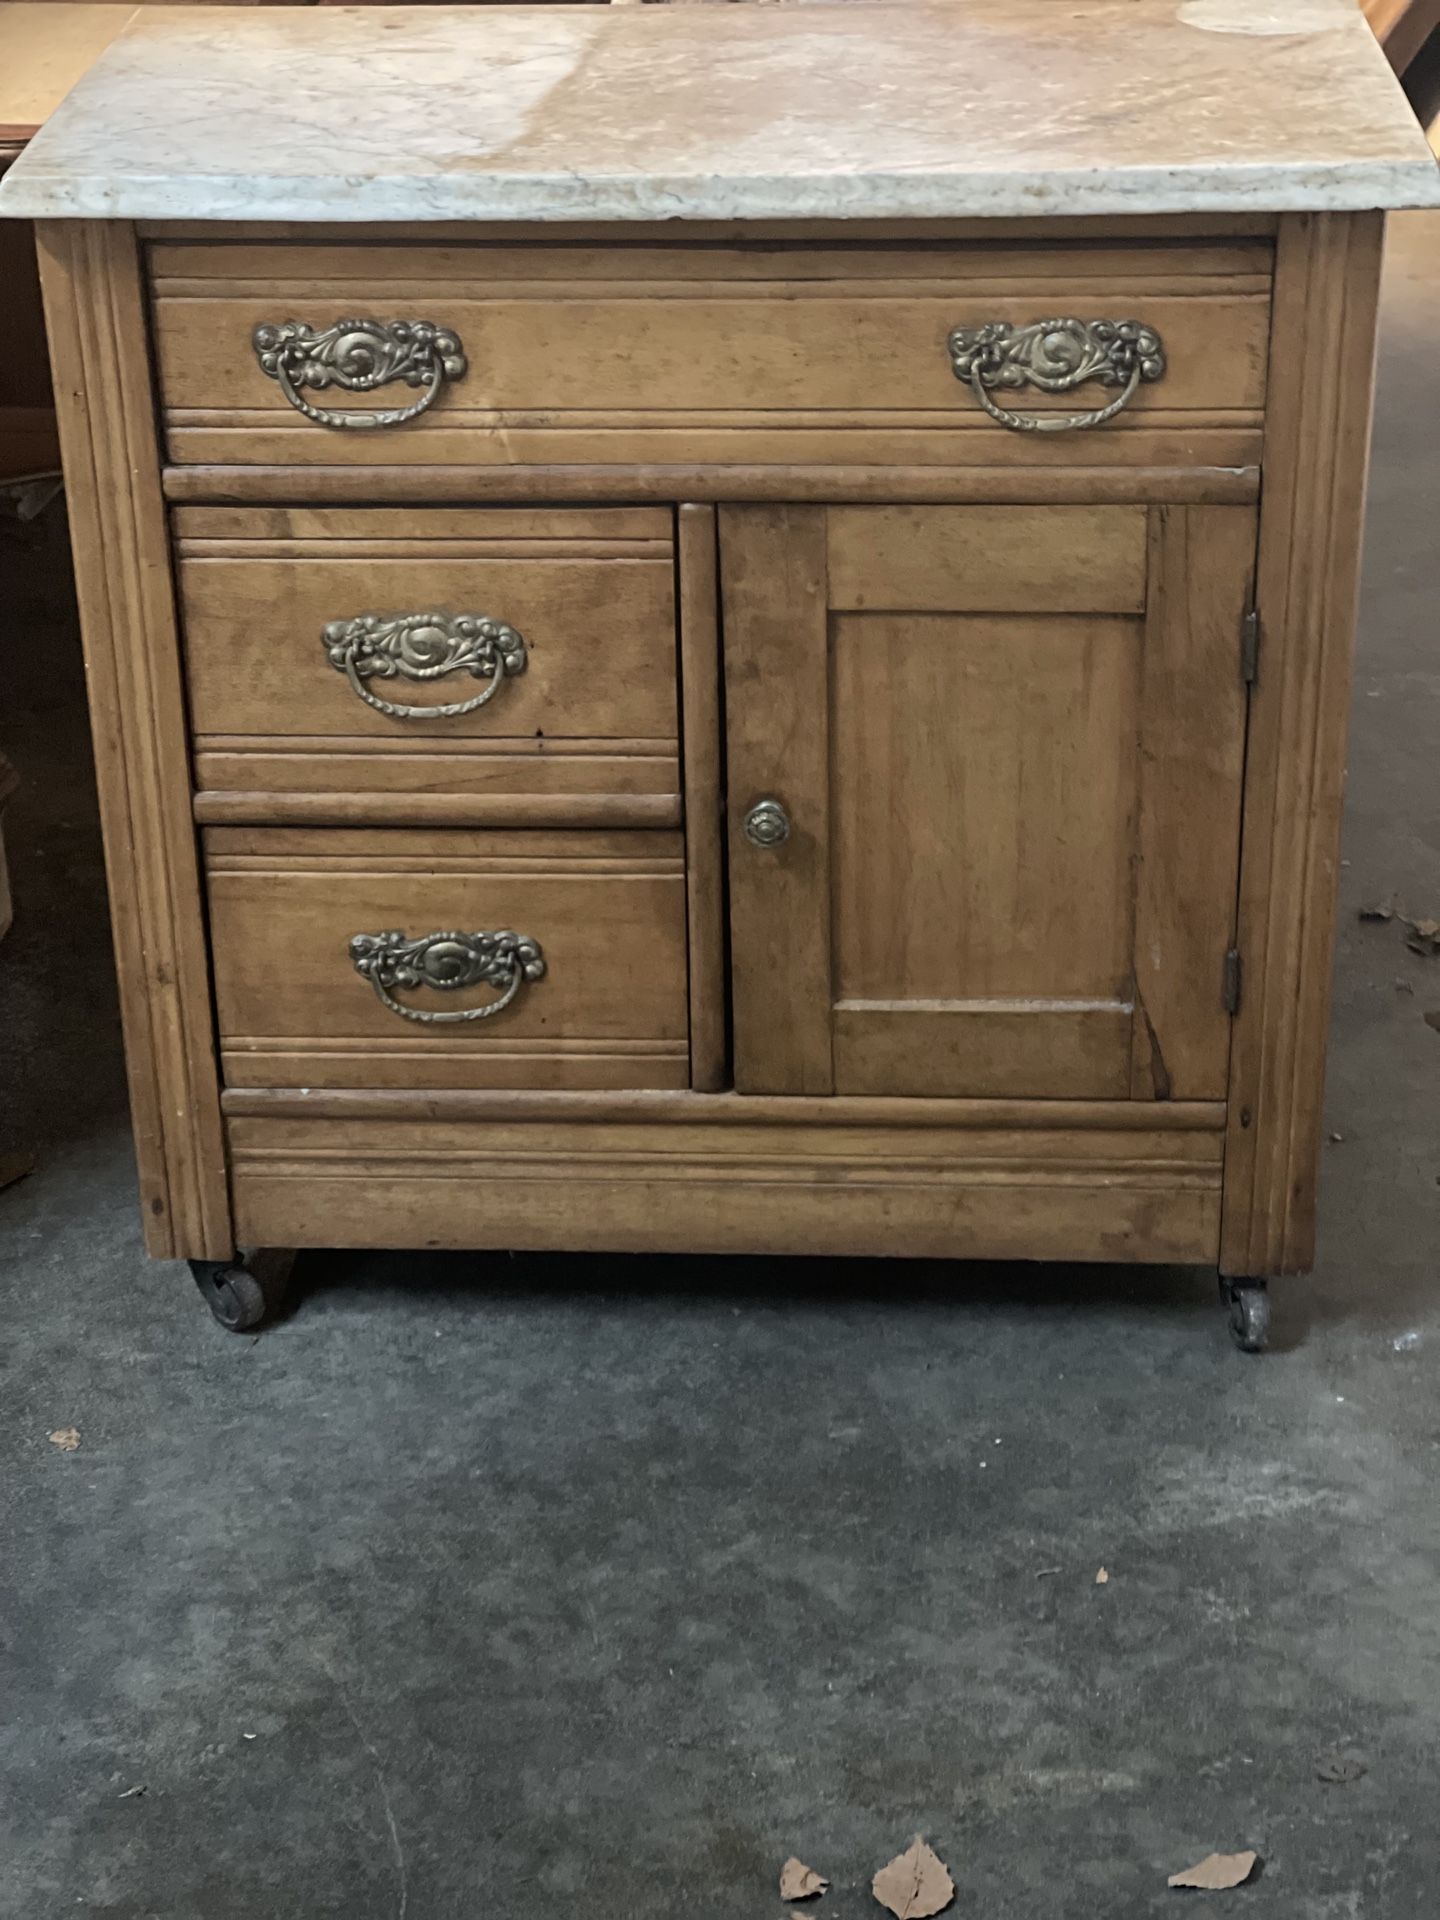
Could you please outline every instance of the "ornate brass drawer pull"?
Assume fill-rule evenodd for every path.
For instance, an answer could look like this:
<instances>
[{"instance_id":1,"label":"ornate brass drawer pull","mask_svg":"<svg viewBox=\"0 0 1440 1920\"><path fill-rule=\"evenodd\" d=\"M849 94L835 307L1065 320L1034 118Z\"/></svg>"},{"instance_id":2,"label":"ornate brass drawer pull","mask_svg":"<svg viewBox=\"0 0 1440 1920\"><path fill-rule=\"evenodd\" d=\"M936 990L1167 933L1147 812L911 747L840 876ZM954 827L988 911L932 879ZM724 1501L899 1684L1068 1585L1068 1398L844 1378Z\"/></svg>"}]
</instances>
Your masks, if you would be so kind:
<instances>
[{"instance_id":1,"label":"ornate brass drawer pull","mask_svg":"<svg viewBox=\"0 0 1440 1920\"><path fill-rule=\"evenodd\" d=\"M528 654L522 635L506 624L478 614L421 613L389 615L367 613L328 624L321 635L331 666L344 673L354 693L371 707L392 718L453 718L476 711L493 697L503 679L524 672ZM387 701L368 690L366 680L401 678L415 682L427 682L460 670L488 683L470 700L446 705L413 705Z\"/></svg>"},{"instance_id":2,"label":"ornate brass drawer pull","mask_svg":"<svg viewBox=\"0 0 1440 1920\"><path fill-rule=\"evenodd\" d=\"M1060 319L1039 321L1021 328L999 320L974 329L956 327L949 336L948 346L955 377L967 382L990 417L1016 431L1060 432L1096 427L1114 417L1131 399L1141 381L1159 381L1167 369L1162 341L1156 331L1135 321ZM1122 389L1109 404L1090 412L1025 414L1009 411L990 397L994 389L1013 391L1029 386L1048 393L1067 393L1091 378L1103 387Z\"/></svg>"},{"instance_id":3,"label":"ornate brass drawer pull","mask_svg":"<svg viewBox=\"0 0 1440 1920\"><path fill-rule=\"evenodd\" d=\"M542 979L547 967L538 942L508 930L489 932L436 932L410 940L398 931L353 935L348 946L354 968L371 983L383 1005L402 1018L422 1024L458 1024L493 1017L511 1004L524 982ZM499 998L487 1004L454 1012L424 1010L402 1004L391 996L394 990L427 987L449 993L482 984L501 989Z\"/></svg>"},{"instance_id":4,"label":"ornate brass drawer pull","mask_svg":"<svg viewBox=\"0 0 1440 1920\"><path fill-rule=\"evenodd\" d=\"M262 371L277 381L288 403L304 417L326 427L367 430L403 425L423 414L436 398L444 381L462 378L468 365L457 335L428 321L347 319L319 332L301 321L262 324L255 329L252 342ZM316 407L302 397L300 388L339 388L347 392L370 392L395 380L424 391L414 404L397 409L344 411Z\"/></svg>"}]
</instances>

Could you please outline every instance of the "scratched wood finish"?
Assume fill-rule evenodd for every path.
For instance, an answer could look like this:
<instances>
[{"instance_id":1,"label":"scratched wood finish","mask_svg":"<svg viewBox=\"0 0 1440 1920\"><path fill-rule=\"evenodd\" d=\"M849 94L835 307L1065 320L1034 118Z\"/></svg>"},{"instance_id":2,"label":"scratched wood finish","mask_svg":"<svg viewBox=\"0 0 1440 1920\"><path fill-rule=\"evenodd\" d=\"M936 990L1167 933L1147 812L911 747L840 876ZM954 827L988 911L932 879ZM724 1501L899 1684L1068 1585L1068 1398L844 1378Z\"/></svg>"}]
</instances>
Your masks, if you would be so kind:
<instances>
[{"instance_id":1,"label":"scratched wood finish","mask_svg":"<svg viewBox=\"0 0 1440 1920\"><path fill-rule=\"evenodd\" d=\"M657 464L530 465L522 468L458 464L444 468L383 463L367 467L298 469L281 466L166 466L162 478L167 499L177 502L294 502L433 505L438 502L533 501L549 504L600 499L714 502L764 501L785 504L844 502L935 504L1251 503L1259 497L1259 465L1182 467L1156 461L1156 447L1147 440L1144 464L1104 467L1084 463L1041 470L989 465L921 467L886 463L883 451L872 465L794 463L705 465L684 457ZM1258 462L1258 435L1245 458Z\"/></svg>"},{"instance_id":2,"label":"scratched wood finish","mask_svg":"<svg viewBox=\"0 0 1440 1920\"><path fill-rule=\"evenodd\" d=\"M712 1126L904 1129L1094 1132L1103 1133L1224 1132L1225 1103L1172 1101L1147 1107L1143 1112L1109 1101L1053 1101L827 1096L760 1096L737 1093L615 1091L601 1095L538 1090L411 1092L401 1089L319 1091L308 1089L225 1089L221 1109L229 1116L307 1118L442 1118L483 1120L504 1126L520 1120L650 1123L667 1127ZM1219 1159L1219 1145L1194 1151Z\"/></svg>"},{"instance_id":3,"label":"scratched wood finish","mask_svg":"<svg viewBox=\"0 0 1440 1920\"><path fill-rule=\"evenodd\" d=\"M1266 439L1266 482L1261 516L1258 590L1263 636L1250 725L1239 920L1243 983L1230 1076L1223 1267L1239 1276L1306 1271L1312 1264L1344 770L1369 435L1383 218L1378 215L1296 215L1282 221L1277 260L1273 394Z\"/></svg>"},{"instance_id":4,"label":"scratched wood finish","mask_svg":"<svg viewBox=\"0 0 1440 1920\"><path fill-rule=\"evenodd\" d=\"M251 1238L286 1244L368 1245L544 1248L591 1247L637 1251L955 1256L1079 1260L1201 1261L1215 1258L1220 1205L1220 1138L1214 1131L1159 1130L1119 1117L1112 1128L982 1130L867 1128L796 1115L783 1129L709 1121L697 1113L688 1126L650 1119L636 1122L404 1118L234 1117L228 1122L239 1222Z\"/></svg>"},{"instance_id":5,"label":"scratched wood finish","mask_svg":"<svg viewBox=\"0 0 1440 1920\"><path fill-rule=\"evenodd\" d=\"M722 574L726 587L736 1085L754 1092L1214 1099L1224 1092L1229 1045L1222 966L1233 932L1245 710L1238 639L1252 573L1254 518L1241 509L1043 508L728 509L722 516ZM743 811L763 794L780 800L793 822L784 846L756 849L743 836Z\"/></svg>"},{"instance_id":6,"label":"scratched wood finish","mask_svg":"<svg viewBox=\"0 0 1440 1920\"><path fill-rule=\"evenodd\" d=\"M160 244L151 249L154 323L168 448L176 463L333 465L601 463L675 459L1066 466L1070 463L1241 466L1253 464L1264 397L1270 243L1237 240L1228 244L1032 247L727 248ZM952 372L945 344L951 328L1001 319L1023 324L1077 307L1146 321L1166 340L1169 371L1082 446L1065 436L1011 434L990 419ZM311 324L323 328L361 307L382 317L417 310L459 335L475 372L453 384L420 420L375 437L329 432L297 414L258 365L250 340L256 326L286 316L302 299ZM1073 411L1074 397L1033 394L1025 404Z\"/></svg>"},{"instance_id":7,"label":"scratched wood finish","mask_svg":"<svg viewBox=\"0 0 1440 1920\"><path fill-rule=\"evenodd\" d=\"M91 713L136 1156L147 1248L152 1254L227 1257L233 1249L224 1144L221 1133L203 911L188 780L186 722L138 259L131 229L114 223L43 222L37 236L50 342Z\"/></svg>"}]
</instances>

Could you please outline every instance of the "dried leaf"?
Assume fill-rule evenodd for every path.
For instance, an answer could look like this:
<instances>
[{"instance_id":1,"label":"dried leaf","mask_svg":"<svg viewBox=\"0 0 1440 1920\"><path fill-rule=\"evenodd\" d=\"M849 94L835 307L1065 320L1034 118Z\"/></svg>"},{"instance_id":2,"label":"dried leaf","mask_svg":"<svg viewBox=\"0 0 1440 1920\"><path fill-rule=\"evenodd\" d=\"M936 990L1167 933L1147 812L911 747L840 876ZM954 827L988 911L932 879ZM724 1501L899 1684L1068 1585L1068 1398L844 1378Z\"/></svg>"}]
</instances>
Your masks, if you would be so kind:
<instances>
[{"instance_id":1,"label":"dried leaf","mask_svg":"<svg viewBox=\"0 0 1440 1920\"><path fill-rule=\"evenodd\" d=\"M1109 1583L1110 1577L1108 1570L1103 1566L1096 1572L1094 1584L1099 1585L1104 1585Z\"/></svg>"},{"instance_id":2,"label":"dried leaf","mask_svg":"<svg viewBox=\"0 0 1440 1920\"><path fill-rule=\"evenodd\" d=\"M797 1901L809 1899L823 1893L829 1885L828 1880L803 1863L794 1855L785 1861L780 1873L779 1890L781 1899L787 1901Z\"/></svg>"},{"instance_id":3,"label":"dried leaf","mask_svg":"<svg viewBox=\"0 0 1440 1920\"><path fill-rule=\"evenodd\" d=\"M1389 900L1361 906L1358 910L1358 918L1363 921L1373 921L1386 922L1394 917L1395 910L1393 900Z\"/></svg>"},{"instance_id":4,"label":"dried leaf","mask_svg":"<svg viewBox=\"0 0 1440 1920\"><path fill-rule=\"evenodd\" d=\"M1340 1785L1349 1784L1362 1777L1368 1770L1368 1763L1364 1756L1355 1749L1337 1748L1318 1756L1316 1763L1316 1776L1322 1783Z\"/></svg>"},{"instance_id":5,"label":"dried leaf","mask_svg":"<svg viewBox=\"0 0 1440 1920\"><path fill-rule=\"evenodd\" d=\"M55 1430L49 1433L48 1438L53 1445L63 1452L73 1452L79 1448L81 1441L80 1431L73 1426Z\"/></svg>"},{"instance_id":6,"label":"dried leaf","mask_svg":"<svg viewBox=\"0 0 1440 1920\"><path fill-rule=\"evenodd\" d=\"M1440 936L1440 922L1432 918L1428 918L1410 923L1413 932L1421 938L1428 941L1435 942Z\"/></svg>"},{"instance_id":7,"label":"dried leaf","mask_svg":"<svg viewBox=\"0 0 1440 1920\"><path fill-rule=\"evenodd\" d=\"M1229 1855L1213 1853L1193 1867L1168 1877L1168 1887L1206 1890L1228 1890L1239 1886L1248 1880L1257 1862L1257 1854L1253 1850Z\"/></svg>"},{"instance_id":8,"label":"dried leaf","mask_svg":"<svg viewBox=\"0 0 1440 1920\"><path fill-rule=\"evenodd\" d=\"M954 1883L945 1865L921 1837L917 1835L909 1849L893 1859L873 1877L872 1886L873 1897L900 1920L923 1920L942 1911L954 1897Z\"/></svg>"}]
</instances>

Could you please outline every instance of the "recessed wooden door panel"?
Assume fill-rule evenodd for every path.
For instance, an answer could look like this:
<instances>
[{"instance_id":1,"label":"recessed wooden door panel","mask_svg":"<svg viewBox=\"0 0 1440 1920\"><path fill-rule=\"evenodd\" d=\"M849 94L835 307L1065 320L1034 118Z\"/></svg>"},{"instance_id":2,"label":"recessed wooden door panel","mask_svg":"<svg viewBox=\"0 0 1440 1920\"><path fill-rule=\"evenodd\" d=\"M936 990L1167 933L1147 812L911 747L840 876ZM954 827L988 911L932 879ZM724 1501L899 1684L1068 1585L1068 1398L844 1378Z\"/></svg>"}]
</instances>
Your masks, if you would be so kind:
<instances>
[{"instance_id":1,"label":"recessed wooden door panel","mask_svg":"<svg viewBox=\"0 0 1440 1920\"><path fill-rule=\"evenodd\" d=\"M1221 1098L1230 1032L1221 983L1234 920L1245 702L1237 646L1252 573L1254 517L1244 508L729 508L721 515L728 705L736 1082L743 1091L1094 1098ZM757 847L745 833L745 814L762 797L778 801L791 821L783 844Z\"/></svg>"}]
</instances>

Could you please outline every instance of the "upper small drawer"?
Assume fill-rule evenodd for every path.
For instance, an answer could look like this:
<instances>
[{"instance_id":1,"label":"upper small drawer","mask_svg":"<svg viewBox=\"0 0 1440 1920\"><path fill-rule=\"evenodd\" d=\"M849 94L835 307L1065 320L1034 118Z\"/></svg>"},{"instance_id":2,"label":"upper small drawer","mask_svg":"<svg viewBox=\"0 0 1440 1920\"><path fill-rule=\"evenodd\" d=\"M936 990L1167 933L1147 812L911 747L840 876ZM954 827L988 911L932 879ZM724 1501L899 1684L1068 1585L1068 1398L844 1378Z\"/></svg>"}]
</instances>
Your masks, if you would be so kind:
<instances>
[{"instance_id":1,"label":"upper small drawer","mask_svg":"<svg viewBox=\"0 0 1440 1920\"><path fill-rule=\"evenodd\" d=\"M675 823L680 813L673 516L657 508L564 509L181 507L172 519L200 818L331 819L413 822Z\"/></svg>"},{"instance_id":2,"label":"upper small drawer","mask_svg":"<svg viewBox=\"0 0 1440 1920\"><path fill-rule=\"evenodd\" d=\"M1258 457L1269 321L1270 242L810 247L541 247L164 243L150 249L161 392L171 459L216 464L606 464L648 462L935 464L1252 464ZM1053 430L1061 416L1108 414L1090 429Z\"/></svg>"}]
</instances>

